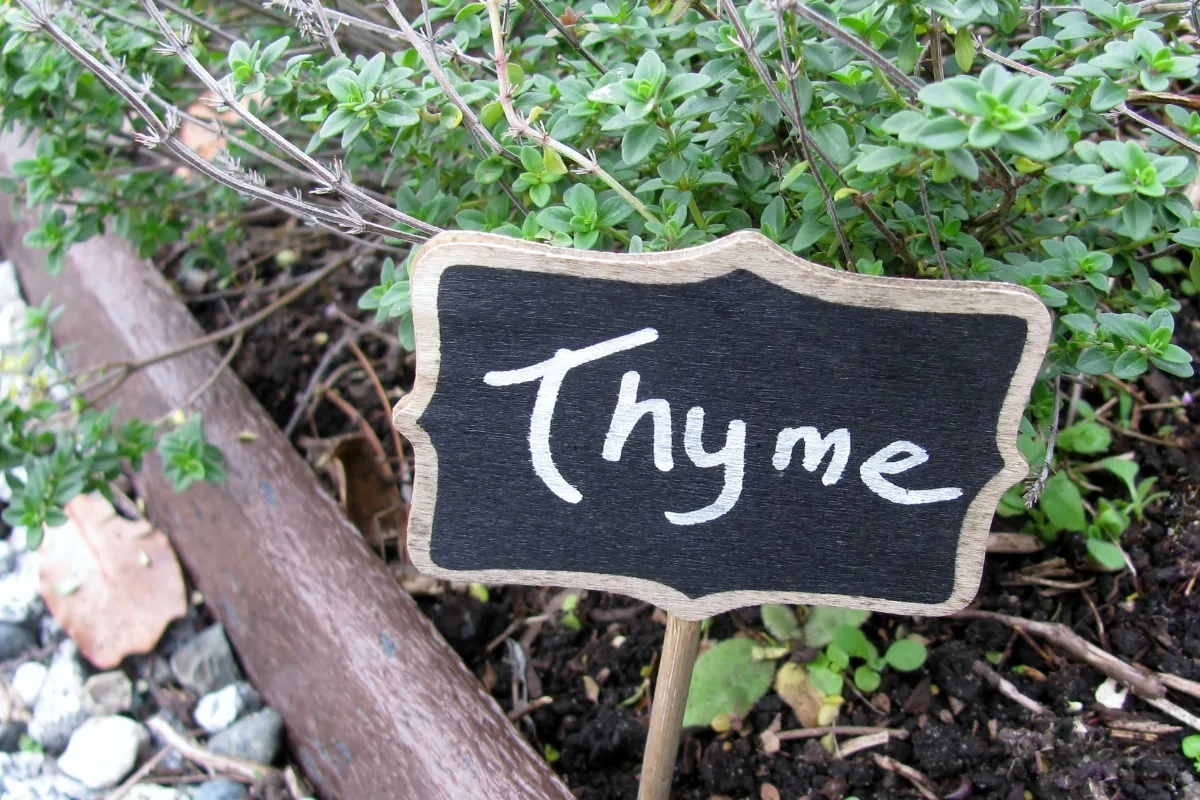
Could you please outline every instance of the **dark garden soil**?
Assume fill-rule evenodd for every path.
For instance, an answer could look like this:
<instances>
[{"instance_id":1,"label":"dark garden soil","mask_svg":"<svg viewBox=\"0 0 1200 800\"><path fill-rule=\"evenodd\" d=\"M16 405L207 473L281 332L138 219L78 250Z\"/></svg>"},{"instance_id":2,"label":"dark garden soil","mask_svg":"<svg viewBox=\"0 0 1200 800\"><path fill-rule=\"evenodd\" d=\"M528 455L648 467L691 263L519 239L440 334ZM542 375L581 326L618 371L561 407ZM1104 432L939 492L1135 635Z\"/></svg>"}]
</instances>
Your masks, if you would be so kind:
<instances>
[{"instance_id":1,"label":"dark garden soil","mask_svg":"<svg viewBox=\"0 0 1200 800\"><path fill-rule=\"evenodd\" d=\"M681 800L732 798L880 799L920 796L907 778L878 766L878 754L927 775L939 798L1146 800L1200 797L1200 778L1180 750L1180 724L1130 695L1121 712L1100 707L1094 695L1106 676L994 621L891 617L877 613L863 628L877 644L886 646L901 629L926 638L930 655L925 667L907 674L886 670L879 690L866 698L849 686L838 724L903 729L908 735L843 759L831 756L817 739L786 739L775 754L766 753L760 735L778 718L783 732L801 727L789 707L770 691L735 732L689 731L677 767L675 796ZM514 696L554 699L520 718L517 723L537 750L546 754L578 797L590 800L634 798L648 715L647 678L663 639L662 613L628 598L589 591L578 604L579 631L564 625L555 607L565 594L559 589L492 587L486 604L460 586L429 586L396 566L397 575L417 593L420 605L506 711L514 708ZM1200 682L1200 403L1181 408L1145 411L1136 422L1143 440L1116 433L1111 453L1136 452L1144 476L1155 476L1171 496L1154 504L1123 538L1138 573L1103 573L1086 570L1082 541L1072 534L1034 555L990 555L975 607L1034 620L1055 620L1126 661ZM345 315L371 323L354 305L370 278L349 273L342 281L297 304L251 332L234 366L281 426L287 423L321 359L349 329ZM319 383L328 383L369 420L384 448L391 449L388 413L352 355L344 349L327 361ZM361 334L360 343L385 387L409 386L413 367L384 328ZM204 325L214 329L265 305L277 294L258 292L189 303ZM296 435L318 440L354 432L357 425L318 392ZM1039 718L986 683L971 670L989 654L1002 653L997 669L1028 697L1047 705L1053 715ZM1174 381L1156 373L1138 383L1139 405L1167 403L1197 389L1196 380ZM757 608L715 617L706 636L762 635ZM1194 354L1200 351L1200 320L1193 304L1179 314L1179 343ZM1173 733L1138 730L1129 720L1150 720L1176 728ZM295 275L320 267L319 260L301 253ZM1172 692L1172 701L1198 714L1200 702ZM1062 561L1050 578L1033 566ZM513 664L525 661L524 680L513 681ZM1098 407L1106 399L1097 392L1082 397ZM270 281L280 277L273 266L264 273ZM1097 472L1087 477L1098 484L1107 480Z\"/></svg>"}]
</instances>

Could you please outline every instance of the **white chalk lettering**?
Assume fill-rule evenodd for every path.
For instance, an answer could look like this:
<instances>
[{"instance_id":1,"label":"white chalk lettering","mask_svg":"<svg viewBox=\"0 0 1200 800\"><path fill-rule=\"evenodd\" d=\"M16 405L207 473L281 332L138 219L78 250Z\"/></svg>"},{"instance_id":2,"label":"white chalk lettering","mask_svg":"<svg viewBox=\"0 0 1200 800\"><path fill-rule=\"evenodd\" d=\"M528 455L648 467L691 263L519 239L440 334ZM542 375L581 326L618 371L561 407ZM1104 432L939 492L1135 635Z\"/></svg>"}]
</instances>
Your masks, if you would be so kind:
<instances>
[{"instance_id":1,"label":"white chalk lettering","mask_svg":"<svg viewBox=\"0 0 1200 800\"><path fill-rule=\"evenodd\" d=\"M651 327L577 350L559 349L552 358L524 368L505 371L490 371L483 377L486 384L493 386L504 386L540 380L531 419L528 439L534 472L554 494L569 503L578 503L582 498L581 493L562 476L554 463L550 447L551 427L554 410L563 381L571 369L602 358L655 341L659 333Z\"/></svg>"},{"instance_id":2,"label":"white chalk lettering","mask_svg":"<svg viewBox=\"0 0 1200 800\"><path fill-rule=\"evenodd\" d=\"M841 477L849 459L851 444L850 430L841 427L822 437L817 428L809 426L793 428L785 428L779 432L773 460L774 467L780 471L784 470L790 465L793 449L798 442L803 442L803 468L809 472L815 472L827 453L832 449L833 453L822 479L822 484L828 486L835 484Z\"/></svg>"},{"instance_id":3,"label":"white chalk lettering","mask_svg":"<svg viewBox=\"0 0 1200 800\"><path fill-rule=\"evenodd\" d=\"M618 399L603 446L602 455L604 459L615 462L620 460L625 442L640 419L646 415L651 415L653 427L653 456L656 467L661 471L669 471L673 468L671 415L669 403L662 399L636 400L641 376L635 370L624 373L619 390Z\"/></svg>"},{"instance_id":4,"label":"white chalk lettering","mask_svg":"<svg viewBox=\"0 0 1200 800\"><path fill-rule=\"evenodd\" d=\"M660 336L655 328L647 328L576 350L560 349L551 358L520 369L487 372L483 379L489 386L507 386L535 381L539 383L529 426L528 441L533 470L554 495L573 505L582 501L582 494L563 477L554 462L551 447L553 415L564 380L573 368L656 341ZM738 418L728 422L724 446L715 452L706 451L703 444L704 410L698 405L687 412L683 436L684 452L695 466L704 469L723 467L723 487L714 502L686 512L663 511L670 524L685 526L713 521L729 513L741 497L745 475L747 424ZM620 462L627 440L643 418L649 416L652 427L652 458L657 469L664 472L673 470L673 434L670 402L664 398L638 398L641 375L633 369L623 374L600 456L608 462ZM908 440L897 440L874 453L859 467L859 477L869 490L885 500L902 505L918 505L957 500L963 496L962 488L906 489L885 477L905 473L929 461L927 450ZM825 487L839 483L850 461L852 438L849 428L838 428L823 436L816 426L782 428L777 434L772 463L778 472L789 468L797 444L803 447L801 466L813 474L828 460L821 482Z\"/></svg>"},{"instance_id":5,"label":"white chalk lettering","mask_svg":"<svg viewBox=\"0 0 1200 800\"><path fill-rule=\"evenodd\" d=\"M922 490L911 490L900 487L887 480L883 475L897 475L925 463L929 458L927 451L912 442L900 440L886 446L867 459L860 468L860 477L867 487L882 498L898 504L913 505L947 501L959 498L963 493L961 488L951 487ZM890 460L899 454L908 454L905 458L895 461Z\"/></svg>"},{"instance_id":6,"label":"white chalk lettering","mask_svg":"<svg viewBox=\"0 0 1200 800\"><path fill-rule=\"evenodd\" d=\"M684 437L685 452L695 465L702 468L724 466L724 483L722 491L714 502L707 506L690 512L665 512L666 518L675 525L693 525L717 519L730 511L740 496L743 484L746 426L743 420L732 420L728 426L725 446L720 450L710 454L704 450L702 439L704 412L701 407L694 407L687 413Z\"/></svg>"}]
</instances>

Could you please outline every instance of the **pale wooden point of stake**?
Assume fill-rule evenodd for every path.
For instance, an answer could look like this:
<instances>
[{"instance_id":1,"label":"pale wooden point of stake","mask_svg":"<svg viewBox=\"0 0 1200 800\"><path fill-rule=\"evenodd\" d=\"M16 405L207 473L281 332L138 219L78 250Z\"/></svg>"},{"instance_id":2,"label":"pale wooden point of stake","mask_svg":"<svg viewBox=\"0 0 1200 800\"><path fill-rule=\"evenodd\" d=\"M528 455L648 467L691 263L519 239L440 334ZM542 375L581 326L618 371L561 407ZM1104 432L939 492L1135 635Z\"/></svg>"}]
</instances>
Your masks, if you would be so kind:
<instances>
[{"instance_id":1,"label":"pale wooden point of stake","mask_svg":"<svg viewBox=\"0 0 1200 800\"><path fill-rule=\"evenodd\" d=\"M680 742L684 714L698 647L701 622L684 620L668 613L666 630L661 659L654 691L650 725L643 760L638 800L668 800L670 793L676 757Z\"/></svg>"}]
</instances>

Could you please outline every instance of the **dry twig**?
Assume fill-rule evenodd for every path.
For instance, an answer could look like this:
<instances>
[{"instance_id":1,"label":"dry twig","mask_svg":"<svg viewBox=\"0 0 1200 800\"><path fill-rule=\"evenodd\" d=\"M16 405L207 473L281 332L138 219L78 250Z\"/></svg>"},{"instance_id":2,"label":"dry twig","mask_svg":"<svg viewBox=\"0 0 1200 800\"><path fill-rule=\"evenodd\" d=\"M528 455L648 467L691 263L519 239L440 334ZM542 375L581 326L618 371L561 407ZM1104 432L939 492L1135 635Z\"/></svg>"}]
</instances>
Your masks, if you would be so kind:
<instances>
[{"instance_id":1,"label":"dry twig","mask_svg":"<svg viewBox=\"0 0 1200 800\"><path fill-rule=\"evenodd\" d=\"M972 671L984 679L1004 695L1036 715L1047 715L1051 713L1046 707L1025 695L1012 683L998 673L987 664L981 661L975 661L972 666Z\"/></svg>"},{"instance_id":2,"label":"dry twig","mask_svg":"<svg viewBox=\"0 0 1200 800\"><path fill-rule=\"evenodd\" d=\"M873 754L874 761L882 769L900 775L909 781L926 800L939 800L939 796L934 790L932 782L925 776L913 768L886 756Z\"/></svg>"},{"instance_id":3,"label":"dry twig","mask_svg":"<svg viewBox=\"0 0 1200 800\"><path fill-rule=\"evenodd\" d=\"M154 717L146 723L147 727L162 738L170 747L176 750L185 758L212 771L227 773L252 783L269 780L278 774L274 768L258 763L214 753L176 731L172 726L160 717Z\"/></svg>"}]
</instances>

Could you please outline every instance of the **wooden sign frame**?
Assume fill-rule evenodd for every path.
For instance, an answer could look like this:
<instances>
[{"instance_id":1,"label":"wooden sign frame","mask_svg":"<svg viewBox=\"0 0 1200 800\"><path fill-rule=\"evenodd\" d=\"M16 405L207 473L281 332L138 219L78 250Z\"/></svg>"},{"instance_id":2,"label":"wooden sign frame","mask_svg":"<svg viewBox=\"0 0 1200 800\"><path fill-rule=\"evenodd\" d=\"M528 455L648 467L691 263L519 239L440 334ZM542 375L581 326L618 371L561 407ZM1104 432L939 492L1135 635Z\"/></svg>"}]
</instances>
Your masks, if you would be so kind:
<instances>
[{"instance_id":1,"label":"wooden sign frame","mask_svg":"<svg viewBox=\"0 0 1200 800\"><path fill-rule=\"evenodd\" d=\"M867 276L836 271L793 256L756 232L739 232L697 247L665 253L623 254L595 253L526 242L498 235L468 232L446 232L421 246L412 266L411 292L416 338L417 378L412 392L396 405L393 422L414 448L417 467L408 528L408 548L414 564L423 573L448 580L566 586L622 593L651 602L683 620L698 620L738 607L771 603L833 605L902 614L937 615L952 613L969 604L978 588L992 516L1004 491L1026 476L1028 467L1016 448L1017 430L1051 335L1051 315L1033 292L1015 285L990 282L918 280ZM953 592L941 603L910 603L861 596L737 590L691 598L670 586L647 579L594 573L545 570L455 570L439 567L431 558L432 521L438 484L438 453L419 421L437 389L441 354L438 296L441 276L447 268L464 265L651 284L693 283L742 269L798 294L848 306L905 311L1016 316L1027 322L1026 341L996 422L996 443L1004 465L970 503L959 535Z\"/></svg>"}]
</instances>

